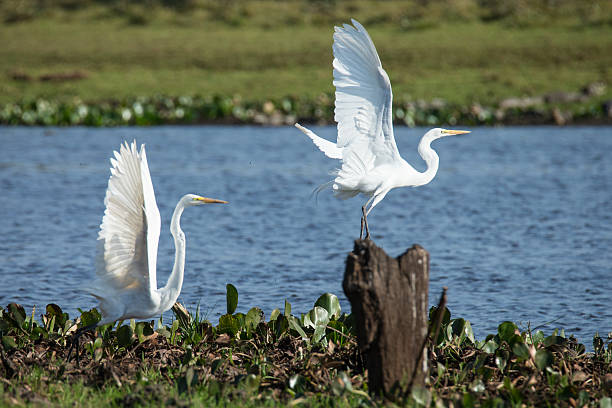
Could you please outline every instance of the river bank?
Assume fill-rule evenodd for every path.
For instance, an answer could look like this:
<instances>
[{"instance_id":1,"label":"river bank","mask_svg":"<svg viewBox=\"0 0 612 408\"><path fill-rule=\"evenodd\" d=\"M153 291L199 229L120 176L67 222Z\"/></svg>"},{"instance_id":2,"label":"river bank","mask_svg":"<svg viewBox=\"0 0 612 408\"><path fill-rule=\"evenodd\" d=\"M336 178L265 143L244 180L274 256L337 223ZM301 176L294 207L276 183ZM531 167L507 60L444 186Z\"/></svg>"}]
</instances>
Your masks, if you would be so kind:
<instances>
[{"instance_id":1,"label":"river bank","mask_svg":"<svg viewBox=\"0 0 612 408\"><path fill-rule=\"evenodd\" d=\"M333 124L334 94L321 94L314 98L292 96L262 101L244 99L239 96L161 96L128 98L98 102L84 102L77 97L63 102L39 98L34 100L0 105L0 125L86 126L131 126L213 124L254 124L275 126L292 125L296 122L313 123L320 125ZM553 92L543 95L507 98L493 105L485 105L478 103L463 105L438 99L432 101L399 99L395 101L393 110L394 122L399 125L414 126L551 125L612 125L612 100L601 98L606 92L606 86L601 83L592 83L575 92Z\"/></svg>"},{"instance_id":2,"label":"river bank","mask_svg":"<svg viewBox=\"0 0 612 408\"><path fill-rule=\"evenodd\" d=\"M1 357L0 374L0 401L7 405L38 404L95 406L99 404L184 406L189 405L226 406L229 402L247 406L375 406L384 401L380 397L368 394L363 358L357 349L351 315L342 312L336 296L326 293L316 301L312 310L305 314L293 314L289 303L273 311L266 321L260 308L252 308L245 314L235 312L238 299L238 292L228 284L227 311L216 326L201 317L198 310L191 314L178 303L173 307L174 317L170 322L144 322L101 326L96 333L85 333L79 362L66 359L75 329L95 322L101 318L95 309L84 312L73 321L58 305L49 304L37 320L38 311L26 312L20 305L10 304L0 310ZM612 407L612 399L607 397L612 389L612 338L593 338L593 352L585 353L585 347L559 329L547 335L535 328L520 332L514 323L502 322L495 333L482 340L475 339L469 321L452 317L446 308L438 339L429 339L429 374L426 388L395 396L402 406L490 406L513 405L597 406L604 408Z\"/></svg>"}]
</instances>

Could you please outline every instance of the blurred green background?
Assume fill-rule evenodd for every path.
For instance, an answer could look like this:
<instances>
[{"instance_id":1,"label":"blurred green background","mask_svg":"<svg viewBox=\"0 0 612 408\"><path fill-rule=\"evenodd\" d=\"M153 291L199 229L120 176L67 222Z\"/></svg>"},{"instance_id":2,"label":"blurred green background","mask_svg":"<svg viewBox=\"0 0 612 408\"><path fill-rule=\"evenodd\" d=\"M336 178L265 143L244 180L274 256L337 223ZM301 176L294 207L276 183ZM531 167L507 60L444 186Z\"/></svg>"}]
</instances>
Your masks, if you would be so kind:
<instances>
[{"instance_id":1,"label":"blurred green background","mask_svg":"<svg viewBox=\"0 0 612 408\"><path fill-rule=\"evenodd\" d=\"M76 99L91 102L158 95L221 95L259 101L290 96L313 98L333 92L331 63L333 26L357 19L368 29L392 82L396 99L429 101L439 98L454 104L496 104L506 98L541 95L555 91L578 92L585 85L596 82L604 85L596 96L599 101L612 98L608 85L612 79L612 0L411 0L405 1L279 0L4 0L0 4L0 104L42 98L53 101Z\"/></svg>"}]
</instances>

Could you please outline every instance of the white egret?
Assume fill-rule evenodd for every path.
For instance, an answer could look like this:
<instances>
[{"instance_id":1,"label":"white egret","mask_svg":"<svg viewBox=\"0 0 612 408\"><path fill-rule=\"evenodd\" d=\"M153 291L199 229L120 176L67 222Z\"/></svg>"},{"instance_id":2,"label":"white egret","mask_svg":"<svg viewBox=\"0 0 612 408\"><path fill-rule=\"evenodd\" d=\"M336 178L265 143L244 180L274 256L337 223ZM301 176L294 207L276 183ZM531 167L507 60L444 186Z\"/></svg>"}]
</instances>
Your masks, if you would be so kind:
<instances>
[{"instance_id":1,"label":"white egret","mask_svg":"<svg viewBox=\"0 0 612 408\"><path fill-rule=\"evenodd\" d=\"M335 27L333 47L333 83L336 88L335 97L335 120L337 124L337 142L333 143L318 136L308 129L296 123L296 127L306 134L327 157L341 160L341 167L335 171L335 179L320 188L330 186L337 197L347 199L360 193L371 198L362 206L361 237L365 226L367 240L370 236L366 217L391 189L398 187L423 185L429 183L435 176L438 169L439 159L437 153L429 146L432 141L445 136L469 133L461 130L432 129L423 136L417 149L428 166L424 173L416 170L400 156L394 137L392 119L392 91L389 78L382 65L374 45L365 28L352 18L353 26L346 24L342 27Z\"/></svg>"},{"instance_id":2,"label":"white egret","mask_svg":"<svg viewBox=\"0 0 612 408\"><path fill-rule=\"evenodd\" d=\"M135 140L130 146L127 142L121 145L119 153L115 151L104 202L106 207L99 231L96 264L96 278L88 290L98 301L102 319L96 324L80 329L75 337L78 358L78 337L84 331L102 325L124 319L146 319L157 316L171 308L179 296L183 283L186 248L185 234L180 227L180 219L185 207L215 203L227 203L226 201L208 198L192 194L184 195L177 204L171 220L170 231L174 238L175 250L174 267L165 286L158 289L156 275L157 252L161 223L160 214L157 206L144 146L138 152Z\"/></svg>"}]
</instances>

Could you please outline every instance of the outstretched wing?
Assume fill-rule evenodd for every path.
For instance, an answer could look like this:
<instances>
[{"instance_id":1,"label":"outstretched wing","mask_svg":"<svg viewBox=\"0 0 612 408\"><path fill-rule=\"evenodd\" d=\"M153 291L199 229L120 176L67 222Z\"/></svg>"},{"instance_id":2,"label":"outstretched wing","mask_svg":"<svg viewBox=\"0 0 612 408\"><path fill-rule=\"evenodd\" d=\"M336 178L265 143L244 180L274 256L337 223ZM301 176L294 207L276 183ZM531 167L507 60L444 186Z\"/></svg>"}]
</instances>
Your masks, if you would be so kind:
<instances>
[{"instance_id":1,"label":"outstretched wing","mask_svg":"<svg viewBox=\"0 0 612 408\"><path fill-rule=\"evenodd\" d=\"M333 49L334 57L333 66L334 86L336 87L335 116L338 132L337 147L345 150L343 163L352 157L359 157L362 162L377 165L399 159L399 153L394 139L392 123L392 92L389 78L382 65L374 45L366 30L360 23L353 19L353 26L346 24L342 27L335 27Z\"/></svg>"},{"instance_id":2,"label":"outstretched wing","mask_svg":"<svg viewBox=\"0 0 612 408\"><path fill-rule=\"evenodd\" d=\"M121 145L120 152L114 152L115 159L111 158L111 173L105 198L105 211L98 237L98 253L96 263L96 272L100 285L115 290L140 289L149 293L156 289L156 261L161 222L148 167L144 145L138 153L135 140L130 146L126 143Z\"/></svg>"},{"instance_id":3,"label":"outstretched wing","mask_svg":"<svg viewBox=\"0 0 612 408\"><path fill-rule=\"evenodd\" d=\"M313 142L327 157L335 159L342 159L342 149L338 148L337 145L327 140L320 137L310 130L297 123L296 122L295 126L310 138Z\"/></svg>"}]
</instances>

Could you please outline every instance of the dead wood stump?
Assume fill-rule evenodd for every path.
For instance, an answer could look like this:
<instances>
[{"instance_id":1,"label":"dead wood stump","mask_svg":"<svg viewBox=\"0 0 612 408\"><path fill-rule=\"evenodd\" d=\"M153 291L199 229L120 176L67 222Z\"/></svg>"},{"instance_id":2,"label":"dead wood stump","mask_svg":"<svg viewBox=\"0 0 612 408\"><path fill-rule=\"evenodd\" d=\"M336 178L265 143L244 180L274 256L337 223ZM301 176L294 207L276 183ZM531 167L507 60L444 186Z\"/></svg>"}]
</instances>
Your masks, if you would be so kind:
<instances>
[{"instance_id":1,"label":"dead wood stump","mask_svg":"<svg viewBox=\"0 0 612 408\"><path fill-rule=\"evenodd\" d=\"M419 245L415 245L397 258L390 257L370 240L356 240L353 252L348 255L343 284L344 291L350 301L357 331L358 344L362 353L367 358L368 380L369 389L375 393L393 394L398 391L406 391L408 386L423 386L427 368L426 351L424 346L428 328L429 253Z\"/></svg>"}]
</instances>

